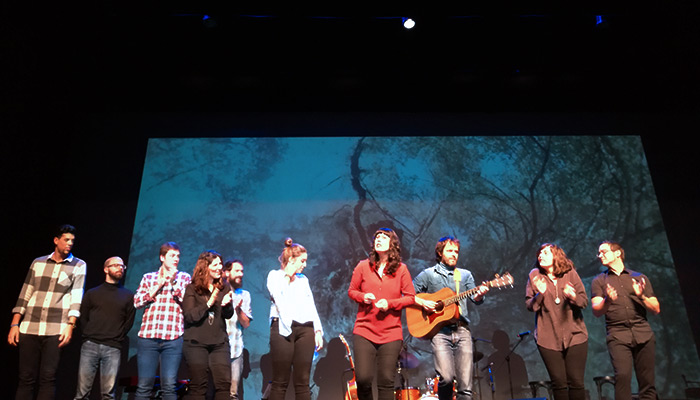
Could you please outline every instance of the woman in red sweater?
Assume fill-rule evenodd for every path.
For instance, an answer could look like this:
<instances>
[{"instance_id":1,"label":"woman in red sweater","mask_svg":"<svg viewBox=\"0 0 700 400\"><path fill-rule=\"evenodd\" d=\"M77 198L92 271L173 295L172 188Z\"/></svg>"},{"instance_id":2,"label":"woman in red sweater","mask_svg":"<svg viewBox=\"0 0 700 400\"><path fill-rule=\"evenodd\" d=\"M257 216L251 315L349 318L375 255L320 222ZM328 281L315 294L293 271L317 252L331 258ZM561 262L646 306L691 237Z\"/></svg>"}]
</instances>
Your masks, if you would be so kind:
<instances>
[{"instance_id":1,"label":"woman in red sweater","mask_svg":"<svg viewBox=\"0 0 700 400\"><path fill-rule=\"evenodd\" d=\"M358 311L353 332L355 371L357 390L359 400L373 400L372 383L376 372L378 400L393 400L396 365L403 343L403 334L401 320L401 311L404 307L414 304L415 293L410 274L406 265L401 262L399 237L392 229L381 228L373 235L373 248L368 258L358 263L354 270L348 293L349 297L358 303Z\"/></svg>"}]
</instances>

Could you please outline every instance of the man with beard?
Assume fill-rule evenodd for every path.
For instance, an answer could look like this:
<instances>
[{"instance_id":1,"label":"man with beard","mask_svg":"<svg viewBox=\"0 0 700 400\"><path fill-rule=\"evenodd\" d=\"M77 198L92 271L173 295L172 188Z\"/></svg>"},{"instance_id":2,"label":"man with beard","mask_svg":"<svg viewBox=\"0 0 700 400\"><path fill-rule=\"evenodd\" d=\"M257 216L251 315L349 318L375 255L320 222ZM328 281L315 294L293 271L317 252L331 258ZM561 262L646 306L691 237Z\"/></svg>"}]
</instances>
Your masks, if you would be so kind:
<instances>
[{"instance_id":1,"label":"man with beard","mask_svg":"<svg viewBox=\"0 0 700 400\"><path fill-rule=\"evenodd\" d=\"M77 389L75 400L81 400L89 398L93 383L98 367L100 372L101 399L115 399L116 381L120 364L122 347L127 334L134 322L135 312L133 301L133 292L119 285L126 269L124 262L120 257L109 257L104 264L105 281L100 285L86 292L82 301L80 323L83 339L80 355Z\"/></svg>"},{"instance_id":2,"label":"man with beard","mask_svg":"<svg viewBox=\"0 0 700 400\"><path fill-rule=\"evenodd\" d=\"M253 318L252 314L250 293L242 288L242 280L244 273L244 267L240 260L235 259L224 262L224 275L231 285L233 289L232 302L235 312L231 318L226 320L231 350L231 383L230 398L234 400L238 399L239 386L244 364L243 355L243 329L248 328Z\"/></svg>"},{"instance_id":3,"label":"man with beard","mask_svg":"<svg viewBox=\"0 0 700 400\"><path fill-rule=\"evenodd\" d=\"M8 339L10 345L19 347L18 384L16 394L16 400L33 399L35 392L38 400L55 399L56 376L62 348L70 342L76 322L79 317L86 272L86 265L84 261L74 256L71 251L75 241L75 228L70 225L62 225L53 237L54 251L49 255L37 258L32 262L14 308Z\"/></svg>"},{"instance_id":4,"label":"man with beard","mask_svg":"<svg viewBox=\"0 0 700 400\"><path fill-rule=\"evenodd\" d=\"M456 382L456 400L467 400L472 398L473 354L473 346L467 311L467 299L459 300L459 318L450 321L442 327L431 339L435 369L440 377L438 388L438 396L440 400L453 400L453 382ZM440 239L436 244L435 253L437 264L421 272L413 281L416 293L434 293L446 287L458 294L477 287L472 274L469 270L457 267L460 245L459 240L451 236L447 236ZM468 298L477 305L483 303L484 296L489 289L487 285L481 285L474 296ZM417 297L415 302L429 312L434 312L437 302Z\"/></svg>"}]
</instances>

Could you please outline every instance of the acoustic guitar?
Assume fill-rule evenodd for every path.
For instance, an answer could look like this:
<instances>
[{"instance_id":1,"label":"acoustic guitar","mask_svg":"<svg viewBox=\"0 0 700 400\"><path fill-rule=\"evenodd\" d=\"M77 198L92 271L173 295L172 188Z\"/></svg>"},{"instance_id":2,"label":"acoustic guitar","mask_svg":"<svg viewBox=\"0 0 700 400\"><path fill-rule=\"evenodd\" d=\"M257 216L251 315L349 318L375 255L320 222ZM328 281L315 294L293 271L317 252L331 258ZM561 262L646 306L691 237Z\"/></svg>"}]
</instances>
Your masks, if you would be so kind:
<instances>
[{"instance_id":1,"label":"acoustic guitar","mask_svg":"<svg viewBox=\"0 0 700 400\"><path fill-rule=\"evenodd\" d=\"M409 332L413 337L424 339L428 339L435 335L443 326L459 318L459 301L478 292L479 287L457 294L449 288L444 288L434 293L420 293L415 296L423 299L437 302L434 313L427 311L421 306L415 304L406 308L406 320ZM491 288L496 288L513 287L513 278L507 271L504 275L500 276L496 274L494 279L483 284Z\"/></svg>"},{"instance_id":2,"label":"acoustic guitar","mask_svg":"<svg viewBox=\"0 0 700 400\"><path fill-rule=\"evenodd\" d=\"M346 392L345 395L344 400L358 400L356 379L355 376L355 369L354 364L348 344L342 334L339 334L339 337L345 346L347 354L347 358L350 363L350 368L353 374L352 379L347 382Z\"/></svg>"}]
</instances>

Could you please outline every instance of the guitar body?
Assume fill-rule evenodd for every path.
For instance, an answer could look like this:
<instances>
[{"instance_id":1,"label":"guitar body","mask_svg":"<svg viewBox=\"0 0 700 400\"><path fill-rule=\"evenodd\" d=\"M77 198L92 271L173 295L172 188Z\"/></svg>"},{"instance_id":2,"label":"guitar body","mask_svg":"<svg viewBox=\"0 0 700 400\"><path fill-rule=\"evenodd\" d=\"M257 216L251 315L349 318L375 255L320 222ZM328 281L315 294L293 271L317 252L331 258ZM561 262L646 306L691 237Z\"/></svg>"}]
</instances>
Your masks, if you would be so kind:
<instances>
[{"instance_id":1,"label":"guitar body","mask_svg":"<svg viewBox=\"0 0 700 400\"><path fill-rule=\"evenodd\" d=\"M422 293L415 295L419 298L436 302L435 312L426 312L423 307L415 304L406 308L406 320L410 334L416 338L429 339L433 336L445 325L451 321L459 319L459 307L458 302L460 299L477 294L481 287L496 288L513 287L513 277L507 272L502 276L496 274L494 279L484 283L480 286L473 288L459 294L448 288L443 288L434 293Z\"/></svg>"},{"instance_id":2,"label":"guitar body","mask_svg":"<svg viewBox=\"0 0 700 400\"><path fill-rule=\"evenodd\" d=\"M357 386L355 380L353 379L347 382L347 390L345 394L345 400L358 400L357 390Z\"/></svg>"},{"instance_id":3,"label":"guitar body","mask_svg":"<svg viewBox=\"0 0 700 400\"><path fill-rule=\"evenodd\" d=\"M421 306L413 305L406 308L406 320L410 334L415 337L425 339L429 339L442 328L441 327L451 321L459 318L459 310L457 302L446 306L442 305L442 300L455 296L455 292L448 288L444 288L434 293L421 293L416 295L418 298L439 302L435 312L427 312Z\"/></svg>"}]
</instances>

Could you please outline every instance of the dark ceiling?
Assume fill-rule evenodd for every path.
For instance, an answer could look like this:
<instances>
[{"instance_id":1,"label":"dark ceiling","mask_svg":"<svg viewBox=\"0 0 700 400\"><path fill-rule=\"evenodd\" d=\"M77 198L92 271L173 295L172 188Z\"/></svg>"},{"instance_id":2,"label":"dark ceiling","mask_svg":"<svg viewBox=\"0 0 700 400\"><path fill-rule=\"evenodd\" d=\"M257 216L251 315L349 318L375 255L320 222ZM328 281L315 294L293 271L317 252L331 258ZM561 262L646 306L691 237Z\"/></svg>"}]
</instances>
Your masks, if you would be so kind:
<instances>
[{"instance_id":1,"label":"dark ceiling","mask_svg":"<svg viewBox=\"0 0 700 400\"><path fill-rule=\"evenodd\" d=\"M490 2L486 5L436 6L346 6L333 4L300 6L208 1L110 2L52 4L33 11L28 4L8 6L3 21L8 37L3 46L8 55L11 80L5 83L5 105L11 108L42 107L77 108L90 111L214 111L271 110L351 111L382 110L459 111L595 111L694 110L698 104L698 6L689 1L651 8L588 4L584 6L547 7L531 2ZM411 16L418 23L412 31L401 28L401 16Z\"/></svg>"}]
</instances>

